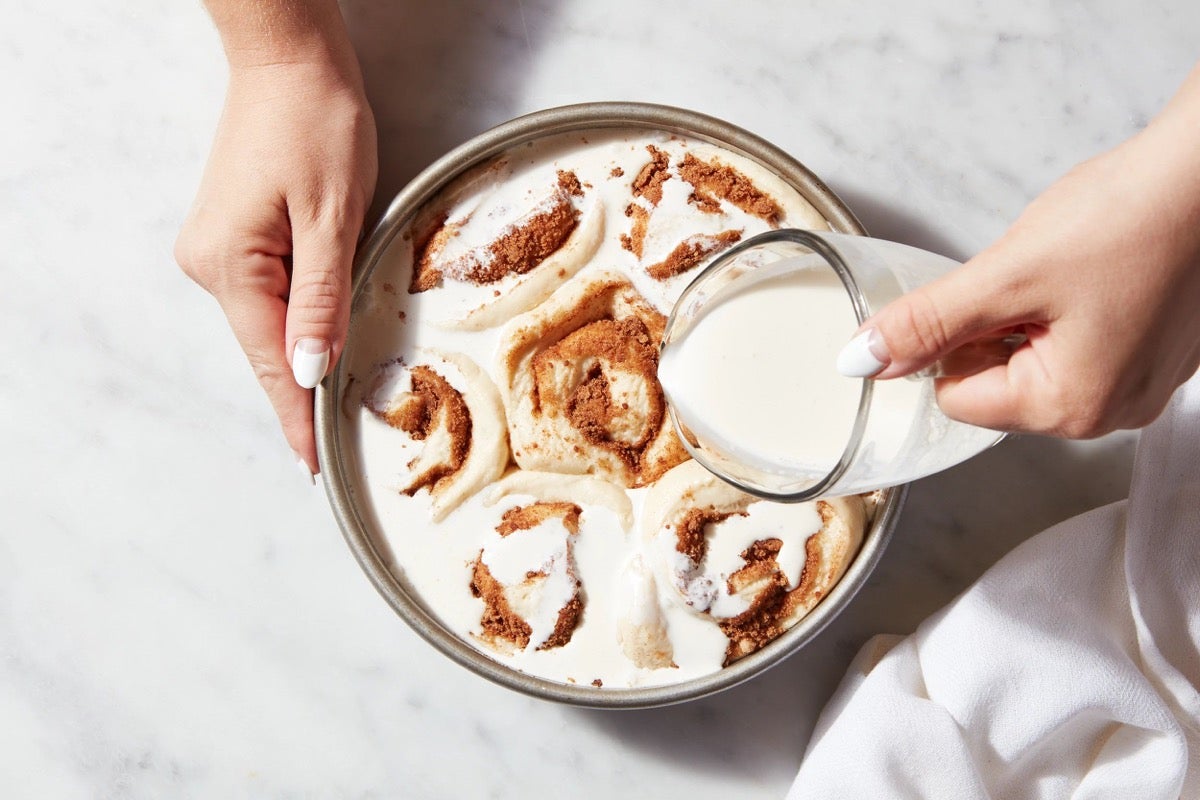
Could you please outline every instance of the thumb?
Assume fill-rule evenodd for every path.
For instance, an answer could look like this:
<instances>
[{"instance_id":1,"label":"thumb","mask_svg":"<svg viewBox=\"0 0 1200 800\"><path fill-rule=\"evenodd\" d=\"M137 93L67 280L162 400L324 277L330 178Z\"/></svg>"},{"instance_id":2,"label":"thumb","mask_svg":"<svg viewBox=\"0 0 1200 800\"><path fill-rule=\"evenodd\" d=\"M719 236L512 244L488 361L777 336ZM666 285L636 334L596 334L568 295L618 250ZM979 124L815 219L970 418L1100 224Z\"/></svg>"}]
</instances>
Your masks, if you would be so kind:
<instances>
[{"instance_id":1,"label":"thumb","mask_svg":"<svg viewBox=\"0 0 1200 800\"><path fill-rule=\"evenodd\" d=\"M334 226L315 224L294 230L293 249L293 267L286 319L286 347L296 382L303 388L314 388L335 364L344 344L349 318L350 281L355 239L353 235Z\"/></svg>"},{"instance_id":2,"label":"thumb","mask_svg":"<svg viewBox=\"0 0 1200 800\"><path fill-rule=\"evenodd\" d=\"M998 267L981 255L951 272L892 301L866 321L839 354L837 366L839 372L849 377L888 379L912 374L941 362L958 375L972 370L971 363L978 360L995 362L996 351L1004 349L998 340L1025 322L1034 321L1038 314L1028 306L1020 286ZM997 340L997 348L977 341L989 337Z\"/></svg>"}]
</instances>

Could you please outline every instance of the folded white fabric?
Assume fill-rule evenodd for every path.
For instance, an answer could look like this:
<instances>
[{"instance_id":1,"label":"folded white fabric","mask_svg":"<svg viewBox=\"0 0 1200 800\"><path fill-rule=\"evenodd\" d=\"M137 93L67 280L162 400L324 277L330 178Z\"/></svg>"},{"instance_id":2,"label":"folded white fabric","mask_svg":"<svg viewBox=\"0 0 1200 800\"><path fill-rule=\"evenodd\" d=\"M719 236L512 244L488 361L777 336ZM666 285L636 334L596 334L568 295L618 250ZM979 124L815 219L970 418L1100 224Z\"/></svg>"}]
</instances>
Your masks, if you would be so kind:
<instances>
[{"instance_id":1,"label":"folded white fabric","mask_svg":"<svg viewBox=\"0 0 1200 800\"><path fill-rule=\"evenodd\" d=\"M1200 494L1200 374L1177 392L1165 414L1141 434L1129 499L1073 518L1025 542L993 567L952 604L927 620L910 637L876 637L863 648L819 721L788 800L843 798L1106 798L1200 798Z\"/></svg>"}]
</instances>

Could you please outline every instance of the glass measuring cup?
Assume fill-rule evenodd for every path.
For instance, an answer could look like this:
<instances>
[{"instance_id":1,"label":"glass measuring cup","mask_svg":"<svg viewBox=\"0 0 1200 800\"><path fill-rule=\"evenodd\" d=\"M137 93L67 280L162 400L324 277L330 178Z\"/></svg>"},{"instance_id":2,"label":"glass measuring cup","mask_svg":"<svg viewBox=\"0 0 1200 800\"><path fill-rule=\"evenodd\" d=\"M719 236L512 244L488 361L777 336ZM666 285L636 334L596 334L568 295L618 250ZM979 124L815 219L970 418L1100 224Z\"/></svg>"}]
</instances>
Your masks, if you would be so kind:
<instances>
[{"instance_id":1,"label":"glass measuring cup","mask_svg":"<svg viewBox=\"0 0 1200 800\"><path fill-rule=\"evenodd\" d=\"M658 369L672 421L690 455L717 476L753 495L787 502L864 492L904 483L948 468L998 443L1004 434L948 419L937 406L932 379L877 381L846 378L835 372L836 353L864 320L894 299L960 265L953 260L901 244L851 235L786 229L754 236L717 257L681 294L667 322Z\"/></svg>"}]
</instances>

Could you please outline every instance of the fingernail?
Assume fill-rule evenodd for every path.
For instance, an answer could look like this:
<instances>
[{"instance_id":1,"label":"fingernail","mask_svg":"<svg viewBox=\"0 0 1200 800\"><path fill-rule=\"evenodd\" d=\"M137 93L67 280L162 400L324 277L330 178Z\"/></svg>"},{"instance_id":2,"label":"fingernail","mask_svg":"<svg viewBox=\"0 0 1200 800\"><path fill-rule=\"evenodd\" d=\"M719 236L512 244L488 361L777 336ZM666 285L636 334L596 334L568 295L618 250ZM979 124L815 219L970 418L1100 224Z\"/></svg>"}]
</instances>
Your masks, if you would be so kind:
<instances>
[{"instance_id":1,"label":"fingernail","mask_svg":"<svg viewBox=\"0 0 1200 800\"><path fill-rule=\"evenodd\" d=\"M329 365L329 344L323 340L315 338L303 338L296 341L293 355L292 366L295 380L302 388L309 389L316 387L324 377Z\"/></svg>"},{"instance_id":2,"label":"fingernail","mask_svg":"<svg viewBox=\"0 0 1200 800\"><path fill-rule=\"evenodd\" d=\"M297 464L298 468L306 478L309 485L315 485L315 478L314 474L309 467L304 459L297 457Z\"/></svg>"},{"instance_id":3,"label":"fingernail","mask_svg":"<svg viewBox=\"0 0 1200 800\"><path fill-rule=\"evenodd\" d=\"M884 369L890 362L890 356L880 335L873 327L860 333L848 342L838 354L836 368L839 373L847 377L858 378L872 377Z\"/></svg>"}]
</instances>

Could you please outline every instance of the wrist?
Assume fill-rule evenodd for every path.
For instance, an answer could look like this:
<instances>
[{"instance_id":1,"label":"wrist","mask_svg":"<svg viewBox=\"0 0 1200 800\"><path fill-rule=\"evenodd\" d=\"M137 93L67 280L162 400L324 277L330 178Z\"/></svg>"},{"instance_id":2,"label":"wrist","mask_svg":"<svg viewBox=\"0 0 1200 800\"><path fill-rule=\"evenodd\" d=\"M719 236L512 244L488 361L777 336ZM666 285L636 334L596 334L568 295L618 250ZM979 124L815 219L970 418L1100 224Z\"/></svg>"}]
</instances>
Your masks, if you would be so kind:
<instances>
[{"instance_id":1,"label":"wrist","mask_svg":"<svg viewBox=\"0 0 1200 800\"><path fill-rule=\"evenodd\" d=\"M1200 64L1198 64L1169 103L1145 128L1129 141L1129 148L1142 169L1159 179L1164 188L1168 188L1176 201L1182 200L1195 209L1200 209L1200 150L1195 147L1195 132L1200 126Z\"/></svg>"},{"instance_id":2,"label":"wrist","mask_svg":"<svg viewBox=\"0 0 1200 800\"><path fill-rule=\"evenodd\" d=\"M279 67L299 66L333 76L339 76L361 88L361 77L357 60L336 0L210 0L206 2L219 32L231 72L235 75Z\"/></svg>"},{"instance_id":3,"label":"wrist","mask_svg":"<svg viewBox=\"0 0 1200 800\"><path fill-rule=\"evenodd\" d=\"M298 57L287 60L229 63L229 88L227 99L248 98L258 100L268 97L276 100L289 98L297 102L316 97L330 97L336 95L350 98L359 103L367 103L360 71L356 61L314 54L302 58Z\"/></svg>"}]
</instances>

